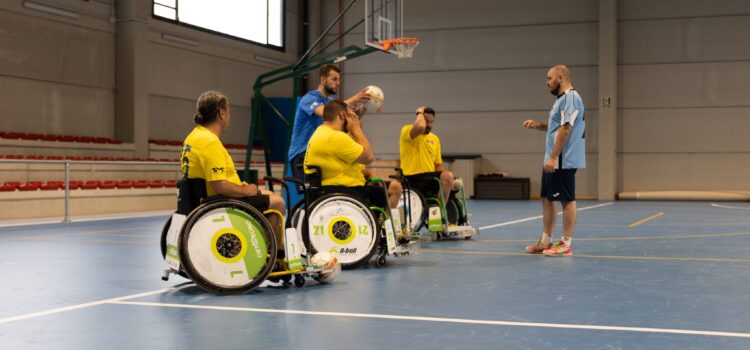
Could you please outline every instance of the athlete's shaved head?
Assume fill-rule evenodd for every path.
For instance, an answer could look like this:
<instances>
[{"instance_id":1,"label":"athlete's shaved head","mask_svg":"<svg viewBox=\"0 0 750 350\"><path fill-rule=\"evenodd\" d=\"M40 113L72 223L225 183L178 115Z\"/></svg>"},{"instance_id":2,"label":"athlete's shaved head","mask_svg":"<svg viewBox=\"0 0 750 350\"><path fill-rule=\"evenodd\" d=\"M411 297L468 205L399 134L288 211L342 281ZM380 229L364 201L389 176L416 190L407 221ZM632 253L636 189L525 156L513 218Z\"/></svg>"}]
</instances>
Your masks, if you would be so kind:
<instances>
[{"instance_id":1,"label":"athlete's shaved head","mask_svg":"<svg viewBox=\"0 0 750 350\"><path fill-rule=\"evenodd\" d=\"M570 82L570 71L567 66L563 65L556 65L550 69L550 72L558 76L562 77L563 81Z\"/></svg>"},{"instance_id":2,"label":"athlete's shaved head","mask_svg":"<svg viewBox=\"0 0 750 350\"><path fill-rule=\"evenodd\" d=\"M570 70L564 65L557 65L549 69L547 73L547 85L549 89L550 93L556 96L560 96L564 92L571 87Z\"/></svg>"}]
</instances>

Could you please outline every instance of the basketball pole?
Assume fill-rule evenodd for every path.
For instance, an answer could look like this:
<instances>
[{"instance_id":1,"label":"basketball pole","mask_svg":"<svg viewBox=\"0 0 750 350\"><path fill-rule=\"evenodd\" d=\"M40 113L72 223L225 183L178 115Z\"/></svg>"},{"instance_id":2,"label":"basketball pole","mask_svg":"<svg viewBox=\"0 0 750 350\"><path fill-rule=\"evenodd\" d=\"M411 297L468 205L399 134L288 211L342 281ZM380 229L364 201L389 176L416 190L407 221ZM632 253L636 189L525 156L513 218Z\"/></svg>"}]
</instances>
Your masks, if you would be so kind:
<instances>
[{"instance_id":1,"label":"basketball pole","mask_svg":"<svg viewBox=\"0 0 750 350\"><path fill-rule=\"evenodd\" d=\"M251 121L248 133L243 180L247 182L257 182L258 179L251 178L250 171L253 144L256 138L262 137L261 128L265 129L264 155L266 167L266 176L271 176L270 155L268 148L268 130L264 126L262 111L263 103L267 103L274 112L274 116L282 121L287 129L287 135L284 154L288 153L290 145L294 122L294 118L298 99L299 81L302 76L327 64L331 64L363 56L379 50L369 46L363 48L356 45L352 45L327 53L323 52L331 45L327 45L310 57L311 52L343 17L358 0L351 0L342 12L330 23L326 29L296 63L260 75L256 80L253 86L254 96L252 102ZM267 86L290 78L293 80L292 103L293 108L291 121L287 121L281 112L263 95L262 90ZM363 23L364 18L336 38L332 42L338 41L355 28ZM284 175L288 169L288 160L284 160ZM273 191L273 185L269 183L269 189Z\"/></svg>"}]
</instances>

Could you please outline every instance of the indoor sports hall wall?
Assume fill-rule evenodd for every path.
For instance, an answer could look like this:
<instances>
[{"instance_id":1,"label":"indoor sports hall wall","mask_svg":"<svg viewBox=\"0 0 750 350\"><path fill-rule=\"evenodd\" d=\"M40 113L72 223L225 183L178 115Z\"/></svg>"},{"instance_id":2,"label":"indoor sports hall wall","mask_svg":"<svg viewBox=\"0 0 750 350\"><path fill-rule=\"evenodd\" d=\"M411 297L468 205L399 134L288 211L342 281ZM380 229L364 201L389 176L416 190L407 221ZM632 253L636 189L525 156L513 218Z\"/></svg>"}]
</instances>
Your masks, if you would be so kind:
<instances>
[{"instance_id":1,"label":"indoor sports hall wall","mask_svg":"<svg viewBox=\"0 0 750 350\"><path fill-rule=\"evenodd\" d=\"M365 131L370 136L377 156L398 158L398 137L401 126L413 122L415 109L422 104L433 106L437 112L435 131L441 138L444 153L463 153L482 154L482 172L507 172L516 177L531 177L533 194L538 191L544 148L544 133L523 129L520 124L527 119L545 120L554 99L546 89L546 72L550 66L563 62L572 67L575 85L580 92L586 105L588 169L579 172L579 195L595 196L597 192L596 132L597 68L597 9L595 0L568 0L563 6L559 1L541 0L522 2L508 2L485 0L468 2L411 0L405 2L406 36L416 36L422 40L412 59L400 60L393 56L377 53L344 64L345 96L371 83L384 89L386 100L383 114L369 117L365 122ZM347 42L362 42L362 29L347 37ZM554 8L554 11L540 12L540 8ZM347 19L347 23L354 23L355 18Z\"/></svg>"},{"instance_id":2,"label":"indoor sports hall wall","mask_svg":"<svg viewBox=\"0 0 750 350\"><path fill-rule=\"evenodd\" d=\"M599 3L595 0L539 0L519 2L480 0L470 2L409 0L405 2L405 36L416 36L423 40L412 59L400 60L380 53L344 63L345 96L371 83L382 87L386 96L385 114L374 116L364 125L378 156L397 158L399 128L413 121L413 112L420 103L434 106L438 112L435 130L441 137L444 153L482 153L482 172L503 171L515 176L532 178L532 194L537 192L545 138L542 133L521 129L520 124L526 118L545 119L553 100L544 86L547 67L561 63L572 67L573 82L586 104L588 168L577 176L581 196L597 196L598 92L598 31ZM750 106L743 85L750 73L750 47L745 36L750 30L750 1L728 0L714 2L665 0L657 1L618 1L618 45L619 89L617 191L652 190L719 190L748 188L742 174L750 169L750 143L744 141L750 129ZM338 0L322 4L326 24L338 13ZM362 42L364 29L355 30L345 38L345 44ZM360 19L363 10L358 9L346 18L347 27Z\"/></svg>"},{"instance_id":3,"label":"indoor sports hall wall","mask_svg":"<svg viewBox=\"0 0 750 350\"><path fill-rule=\"evenodd\" d=\"M244 143L247 138L253 82L258 75L282 65L258 61L256 55L286 63L294 62L298 55L299 1L288 1L286 8L286 53L153 19L151 15L151 0L121 0L114 11L119 20L116 25L110 21L113 11L111 0L40 0L36 2L79 13L79 18L69 18L24 8L22 0L0 2L0 93L4 102L0 104L0 130L38 133L92 135L122 139L123 130L118 131L116 114L117 64L127 61L145 71L145 82L134 89L146 102L141 110L149 116L135 128L141 143L149 138L179 140L192 128L195 100L200 93L208 89L223 90L232 102L233 127L225 138L227 143ZM130 45L141 49L135 58L125 59L117 54L117 31L124 26L142 26L146 35ZM291 82L283 82L269 87L265 92L270 96L290 96ZM184 42L165 40L163 34L188 40ZM133 74L129 67L125 67L125 74Z\"/></svg>"},{"instance_id":4,"label":"indoor sports hall wall","mask_svg":"<svg viewBox=\"0 0 750 350\"><path fill-rule=\"evenodd\" d=\"M619 8L620 28L619 50L620 80L619 145L621 174L619 187L624 191L647 190L748 190L747 174L750 170L750 145L747 135L750 130L750 99L746 93L750 74L750 46L747 41L750 30L750 2L741 0L703 1L637 1L622 1Z\"/></svg>"}]
</instances>

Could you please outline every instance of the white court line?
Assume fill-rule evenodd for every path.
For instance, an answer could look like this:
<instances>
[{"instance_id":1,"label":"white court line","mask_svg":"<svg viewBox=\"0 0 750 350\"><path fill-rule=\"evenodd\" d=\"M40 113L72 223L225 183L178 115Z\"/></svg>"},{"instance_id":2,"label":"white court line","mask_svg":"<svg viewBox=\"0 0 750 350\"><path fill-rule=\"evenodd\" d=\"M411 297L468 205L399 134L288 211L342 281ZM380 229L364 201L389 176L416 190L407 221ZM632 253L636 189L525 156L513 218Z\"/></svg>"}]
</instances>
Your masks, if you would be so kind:
<instances>
[{"instance_id":1,"label":"white court line","mask_svg":"<svg viewBox=\"0 0 750 350\"><path fill-rule=\"evenodd\" d=\"M537 219L543 218L543 214L538 216L536 216L517 220L506 222L485 226L479 228L480 231L486 229L504 226L530 221ZM582 211L601 207L610 205L615 202L606 202L608 203L599 204L587 207L579 208L578 207L577 211ZM558 215L562 214L562 212L558 212Z\"/></svg>"},{"instance_id":2,"label":"white court line","mask_svg":"<svg viewBox=\"0 0 750 350\"><path fill-rule=\"evenodd\" d=\"M750 333L743 333L693 330L659 328L631 327L569 324L522 322L464 319L460 318L425 317L400 315L353 313L273 309L193 305L162 303L123 301L119 301L112 304L161 307L242 312L306 315L374 319L404 320L448 323L527 327L542 328L553 328L614 331L656 333L679 334L711 336L730 337L750 338Z\"/></svg>"},{"instance_id":3,"label":"white court line","mask_svg":"<svg viewBox=\"0 0 750 350\"><path fill-rule=\"evenodd\" d=\"M12 322L29 319L42 316L70 311L105 304L111 304L115 302L158 294L176 290L176 288L167 288L163 289L114 298L92 302L68 306L37 312L15 316L0 319L0 325Z\"/></svg>"},{"instance_id":4,"label":"white court line","mask_svg":"<svg viewBox=\"0 0 750 350\"><path fill-rule=\"evenodd\" d=\"M731 206L721 205L714 203L712 203L711 206L719 208L735 209L750 210L750 207L743 207Z\"/></svg>"}]
</instances>

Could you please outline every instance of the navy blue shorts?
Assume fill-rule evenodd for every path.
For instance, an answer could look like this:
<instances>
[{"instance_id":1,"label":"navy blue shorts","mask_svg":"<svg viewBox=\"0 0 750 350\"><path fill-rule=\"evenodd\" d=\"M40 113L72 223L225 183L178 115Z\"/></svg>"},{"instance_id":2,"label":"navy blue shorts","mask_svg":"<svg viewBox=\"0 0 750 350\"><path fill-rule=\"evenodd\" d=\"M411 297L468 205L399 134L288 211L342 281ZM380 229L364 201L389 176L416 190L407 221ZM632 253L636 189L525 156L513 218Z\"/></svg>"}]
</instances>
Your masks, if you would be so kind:
<instances>
[{"instance_id":1,"label":"navy blue shorts","mask_svg":"<svg viewBox=\"0 0 750 350\"><path fill-rule=\"evenodd\" d=\"M552 173L547 173L543 171L542 176L542 181L540 197L545 198L550 201L555 201L570 202L575 201L575 176L577 169L557 169Z\"/></svg>"}]
</instances>

